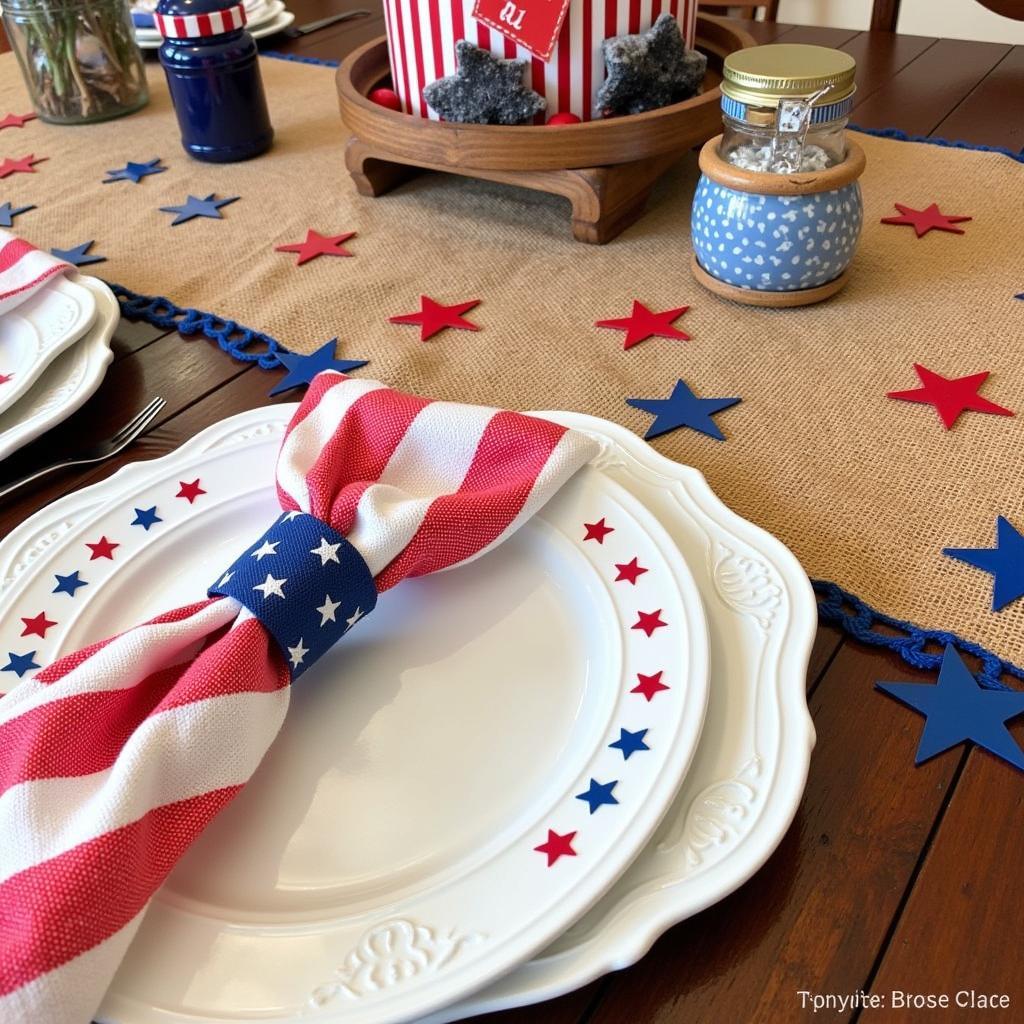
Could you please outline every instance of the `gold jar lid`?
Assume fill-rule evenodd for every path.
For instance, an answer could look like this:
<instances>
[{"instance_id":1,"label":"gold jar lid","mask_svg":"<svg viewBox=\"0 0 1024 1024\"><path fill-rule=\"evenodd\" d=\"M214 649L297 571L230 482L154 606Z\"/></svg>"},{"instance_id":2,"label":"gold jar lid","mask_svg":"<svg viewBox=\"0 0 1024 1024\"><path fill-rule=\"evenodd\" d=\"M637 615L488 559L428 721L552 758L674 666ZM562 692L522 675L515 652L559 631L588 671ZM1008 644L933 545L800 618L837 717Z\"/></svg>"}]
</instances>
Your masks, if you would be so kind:
<instances>
[{"instance_id":1,"label":"gold jar lid","mask_svg":"<svg viewBox=\"0 0 1024 1024\"><path fill-rule=\"evenodd\" d=\"M854 92L856 63L853 57L842 51L813 45L780 43L752 47L734 52L725 59L721 91L727 97L750 106L776 107L783 98L808 96L828 87L828 91L819 99L818 104L832 104L849 96Z\"/></svg>"}]
</instances>

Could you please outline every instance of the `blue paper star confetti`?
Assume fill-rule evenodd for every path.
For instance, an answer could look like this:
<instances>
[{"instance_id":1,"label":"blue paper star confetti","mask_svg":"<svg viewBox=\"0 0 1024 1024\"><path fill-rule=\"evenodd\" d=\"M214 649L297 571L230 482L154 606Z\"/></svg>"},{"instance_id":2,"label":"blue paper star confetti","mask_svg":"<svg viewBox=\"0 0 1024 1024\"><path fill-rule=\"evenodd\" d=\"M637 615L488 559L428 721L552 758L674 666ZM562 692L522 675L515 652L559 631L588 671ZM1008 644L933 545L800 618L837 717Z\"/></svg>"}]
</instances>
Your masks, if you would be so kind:
<instances>
[{"instance_id":1,"label":"blue paper star confetti","mask_svg":"<svg viewBox=\"0 0 1024 1024\"><path fill-rule=\"evenodd\" d=\"M626 398L627 404L654 415L655 419L644 436L648 440L682 427L687 427L719 440L725 440L725 436L710 417L740 402L740 397L720 398L698 398L681 378L676 384L670 397L665 399Z\"/></svg>"},{"instance_id":2,"label":"blue paper star confetti","mask_svg":"<svg viewBox=\"0 0 1024 1024\"><path fill-rule=\"evenodd\" d=\"M96 254L89 254L89 250L95 243L95 239L82 243L70 249L64 250L53 247L50 251L52 255L77 267L106 261L106 257Z\"/></svg>"},{"instance_id":3,"label":"blue paper star confetti","mask_svg":"<svg viewBox=\"0 0 1024 1024\"><path fill-rule=\"evenodd\" d=\"M156 523L164 521L157 515L157 509L155 505L147 509L134 508L136 518L132 521L130 525L143 527L146 532Z\"/></svg>"},{"instance_id":4,"label":"blue paper star confetti","mask_svg":"<svg viewBox=\"0 0 1024 1024\"><path fill-rule=\"evenodd\" d=\"M333 338L308 355L301 355L278 351L278 357L289 372L269 393L270 397L311 382L318 373L325 370L334 370L345 373L368 364L366 360L336 360L334 356L337 338Z\"/></svg>"},{"instance_id":5,"label":"blue paper star confetti","mask_svg":"<svg viewBox=\"0 0 1024 1024\"><path fill-rule=\"evenodd\" d=\"M953 646L946 645L937 683L877 682L877 688L927 717L914 762L919 764L969 739L1020 769L1024 771L1024 753L1006 728L1005 721L1024 713L1024 692L1005 690L983 689L976 681Z\"/></svg>"},{"instance_id":6,"label":"blue paper star confetti","mask_svg":"<svg viewBox=\"0 0 1024 1024\"><path fill-rule=\"evenodd\" d=\"M178 214L170 225L175 226L198 217L204 217L214 219L223 219L220 208L237 200L242 197L237 196L220 199L215 199L215 193L211 193L203 199L190 195L184 204L158 208L163 212Z\"/></svg>"},{"instance_id":7,"label":"blue paper star confetti","mask_svg":"<svg viewBox=\"0 0 1024 1024\"><path fill-rule=\"evenodd\" d=\"M88 582L80 579L80 571L77 570L68 575L64 576L55 573L57 584L52 593L65 593L74 598L77 589L88 585Z\"/></svg>"},{"instance_id":8,"label":"blue paper star confetti","mask_svg":"<svg viewBox=\"0 0 1024 1024\"><path fill-rule=\"evenodd\" d=\"M1001 514L997 519L997 539L995 548L944 548L943 554L976 567L993 575L992 611L997 611L1024 595L1024 537Z\"/></svg>"},{"instance_id":9,"label":"blue paper star confetti","mask_svg":"<svg viewBox=\"0 0 1024 1024\"><path fill-rule=\"evenodd\" d=\"M591 777L588 791L577 795L577 799L587 802L592 815L602 805L615 805L620 803L611 792L618 783L618 779L607 783L599 783Z\"/></svg>"},{"instance_id":10,"label":"blue paper star confetti","mask_svg":"<svg viewBox=\"0 0 1024 1024\"><path fill-rule=\"evenodd\" d=\"M8 652L9 663L1 668L0 671L7 672L15 672L20 679L28 671L42 667L34 661L35 651L33 650L24 655L20 655L13 652Z\"/></svg>"},{"instance_id":11,"label":"blue paper star confetti","mask_svg":"<svg viewBox=\"0 0 1024 1024\"><path fill-rule=\"evenodd\" d=\"M109 177L101 182L105 184L123 180L139 183L146 176L164 172L167 168L161 165L161 157L145 162L136 162L128 161L124 168L107 170Z\"/></svg>"},{"instance_id":12,"label":"blue paper star confetti","mask_svg":"<svg viewBox=\"0 0 1024 1024\"><path fill-rule=\"evenodd\" d=\"M13 208L11 202L4 202L0 208L0 227L8 228L12 227L14 218L26 212L36 208L35 205L29 205L17 208Z\"/></svg>"},{"instance_id":13,"label":"blue paper star confetti","mask_svg":"<svg viewBox=\"0 0 1024 1024\"><path fill-rule=\"evenodd\" d=\"M618 749L622 752L624 760L628 760L633 753L650 749L644 741L648 729L632 732L624 728L620 728L620 738L608 745L609 747Z\"/></svg>"}]
</instances>

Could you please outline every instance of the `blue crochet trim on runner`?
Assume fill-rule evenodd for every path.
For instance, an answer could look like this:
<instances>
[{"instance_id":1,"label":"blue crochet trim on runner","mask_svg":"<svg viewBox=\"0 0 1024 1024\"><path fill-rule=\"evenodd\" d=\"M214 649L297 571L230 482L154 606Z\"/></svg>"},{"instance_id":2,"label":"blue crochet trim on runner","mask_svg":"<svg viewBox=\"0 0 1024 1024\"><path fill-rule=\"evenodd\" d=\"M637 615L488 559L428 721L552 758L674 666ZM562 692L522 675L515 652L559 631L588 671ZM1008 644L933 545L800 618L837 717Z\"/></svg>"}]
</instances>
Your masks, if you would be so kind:
<instances>
[{"instance_id":1,"label":"blue crochet trim on runner","mask_svg":"<svg viewBox=\"0 0 1024 1024\"><path fill-rule=\"evenodd\" d=\"M950 148L1000 153L1018 162L1024 163L1024 150L1016 151L1004 147L994 146L940 138L910 135L900 129L892 128L873 129L850 124L849 128L864 134L902 141L910 141Z\"/></svg>"},{"instance_id":2,"label":"blue crochet trim on runner","mask_svg":"<svg viewBox=\"0 0 1024 1024\"><path fill-rule=\"evenodd\" d=\"M1002 690L1010 689L1000 679L1005 675L1024 681L1024 669L1002 659L978 644L965 640L950 632L923 629L879 612L833 583L820 580L811 580L818 600L819 619L823 623L837 626L855 639L866 644L891 650L913 667L925 670L939 670L944 647L950 643L958 652L976 657L981 665L973 674L984 688Z\"/></svg>"},{"instance_id":3,"label":"blue crochet trim on runner","mask_svg":"<svg viewBox=\"0 0 1024 1024\"><path fill-rule=\"evenodd\" d=\"M181 308L166 298L139 295L123 286L109 283L119 301L122 314L130 319L141 320L159 327L176 330L184 335L202 334L211 340L216 341L221 349L240 362L257 364L264 369L272 369L282 366L278 353L289 351L279 342L270 336L212 314L189 308Z\"/></svg>"},{"instance_id":4,"label":"blue crochet trim on runner","mask_svg":"<svg viewBox=\"0 0 1024 1024\"><path fill-rule=\"evenodd\" d=\"M312 65L316 65L335 68L339 67L341 62L337 60L319 58L294 54L288 54L277 51L263 51L260 56L281 60Z\"/></svg>"}]
</instances>

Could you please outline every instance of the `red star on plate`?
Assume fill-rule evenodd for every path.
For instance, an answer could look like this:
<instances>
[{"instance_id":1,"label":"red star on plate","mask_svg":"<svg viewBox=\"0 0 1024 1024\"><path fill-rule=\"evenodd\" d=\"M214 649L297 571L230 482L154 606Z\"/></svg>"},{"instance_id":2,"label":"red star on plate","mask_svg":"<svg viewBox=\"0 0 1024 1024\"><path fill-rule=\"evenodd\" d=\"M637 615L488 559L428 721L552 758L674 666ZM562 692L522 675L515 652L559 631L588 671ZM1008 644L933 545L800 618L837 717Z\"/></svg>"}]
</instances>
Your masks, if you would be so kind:
<instances>
[{"instance_id":1,"label":"red star on plate","mask_svg":"<svg viewBox=\"0 0 1024 1024\"><path fill-rule=\"evenodd\" d=\"M634 557L629 563L615 564L618 574L614 582L627 581L634 585L638 577L648 571L647 568L639 566L637 557Z\"/></svg>"},{"instance_id":2,"label":"red star on plate","mask_svg":"<svg viewBox=\"0 0 1024 1024\"><path fill-rule=\"evenodd\" d=\"M536 851L546 854L547 858L547 866L551 867L561 856L577 856L576 852L571 845L577 833L575 831L562 835L548 828L548 838L546 842L535 847Z\"/></svg>"},{"instance_id":3,"label":"red star on plate","mask_svg":"<svg viewBox=\"0 0 1024 1024\"><path fill-rule=\"evenodd\" d=\"M660 618L661 608L653 612L638 612L638 621L630 628L643 630L649 638L656 629L668 625Z\"/></svg>"},{"instance_id":4,"label":"red star on plate","mask_svg":"<svg viewBox=\"0 0 1024 1024\"><path fill-rule=\"evenodd\" d=\"M103 535L99 541L94 543L86 542L86 546L90 548L92 552L90 557L90 561L102 558L113 560L113 552L116 547L121 545L117 542L111 542Z\"/></svg>"},{"instance_id":5,"label":"red star on plate","mask_svg":"<svg viewBox=\"0 0 1024 1024\"><path fill-rule=\"evenodd\" d=\"M343 243L355 236L357 232L348 232L333 236L325 236L312 229L307 229L306 239L302 242L288 244L275 247L275 251L297 253L298 257L295 265L299 266L322 255L349 257L354 255L343 247Z\"/></svg>"},{"instance_id":6,"label":"red star on plate","mask_svg":"<svg viewBox=\"0 0 1024 1024\"><path fill-rule=\"evenodd\" d=\"M907 401L935 405L946 430L950 429L963 411L969 410L1006 416L1015 415L1012 411L996 404L976 393L989 375L988 371L973 374L958 378L947 378L919 364L913 364L923 386L916 389L889 392L887 397Z\"/></svg>"},{"instance_id":7,"label":"red star on plate","mask_svg":"<svg viewBox=\"0 0 1024 1024\"><path fill-rule=\"evenodd\" d=\"M690 335L672 326L672 322L688 310L688 306L680 307L656 313L637 300L633 300L632 314L628 317L597 321L595 326L623 330L627 331L623 346L626 350L647 339L655 336L672 339L690 340Z\"/></svg>"},{"instance_id":8,"label":"red star on plate","mask_svg":"<svg viewBox=\"0 0 1024 1024\"><path fill-rule=\"evenodd\" d=\"M881 223L899 225L913 225L917 238L921 237L932 230L939 230L959 234L964 234L964 230L953 225L972 220L970 216L946 215L941 213L936 203L931 204L923 210L917 210L899 203L894 203L902 216L881 218Z\"/></svg>"},{"instance_id":9,"label":"red star on plate","mask_svg":"<svg viewBox=\"0 0 1024 1024\"><path fill-rule=\"evenodd\" d=\"M0 179L3 179L14 173L35 173L34 165L48 158L36 158L33 153L26 156L15 160L6 157L0 165Z\"/></svg>"},{"instance_id":10,"label":"red star on plate","mask_svg":"<svg viewBox=\"0 0 1024 1024\"><path fill-rule=\"evenodd\" d=\"M603 544L604 537L609 533L614 532L614 528L606 526L605 519L603 516L600 520L594 523L584 523L586 534L583 541L596 540L599 544Z\"/></svg>"},{"instance_id":11,"label":"red star on plate","mask_svg":"<svg viewBox=\"0 0 1024 1024\"><path fill-rule=\"evenodd\" d=\"M422 294L420 312L390 317L389 322L399 324L421 324L421 341L426 341L447 327L475 331L481 330L479 326L464 318L463 314L479 305L481 300L477 299L451 305L443 305Z\"/></svg>"},{"instance_id":12,"label":"red star on plate","mask_svg":"<svg viewBox=\"0 0 1024 1024\"><path fill-rule=\"evenodd\" d=\"M197 479L189 483L183 481L179 481L180 489L175 496L181 498L186 498L191 505L199 495L208 493L200 487L200 479Z\"/></svg>"},{"instance_id":13,"label":"red star on plate","mask_svg":"<svg viewBox=\"0 0 1024 1024\"><path fill-rule=\"evenodd\" d=\"M24 115L19 115L12 113L7 114L0 122L0 130L11 127L16 127L20 128L24 126L25 122L36 118L36 114L31 112Z\"/></svg>"},{"instance_id":14,"label":"red star on plate","mask_svg":"<svg viewBox=\"0 0 1024 1024\"><path fill-rule=\"evenodd\" d=\"M12 379L13 375L0 373L0 385L8 382Z\"/></svg>"},{"instance_id":15,"label":"red star on plate","mask_svg":"<svg viewBox=\"0 0 1024 1024\"><path fill-rule=\"evenodd\" d=\"M44 638L48 629L56 625L56 621L47 619L45 612L42 612L35 616L28 618L22 616L22 622L26 625L21 635L23 637L34 635Z\"/></svg>"},{"instance_id":16,"label":"red star on plate","mask_svg":"<svg viewBox=\"0 0 1024 1024\"><path fill-rule=\"evenodd\" d=\"M637 673L637 677L640 683L629 692L642 694L649 703L658 692L670 689L668 685L662 683L661 678L664 670L660 670L652 675L646 675L641 673Z\"/></svg>"}]
</instances>

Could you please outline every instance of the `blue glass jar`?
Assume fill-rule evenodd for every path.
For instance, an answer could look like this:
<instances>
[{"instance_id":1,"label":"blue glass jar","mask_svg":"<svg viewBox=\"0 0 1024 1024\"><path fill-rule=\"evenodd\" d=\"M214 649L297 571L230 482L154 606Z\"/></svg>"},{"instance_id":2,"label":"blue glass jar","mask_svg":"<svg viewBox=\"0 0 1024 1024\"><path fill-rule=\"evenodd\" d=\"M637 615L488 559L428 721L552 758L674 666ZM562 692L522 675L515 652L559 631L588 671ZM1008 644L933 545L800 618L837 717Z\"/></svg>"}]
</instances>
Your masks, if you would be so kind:
<instances>
[{"instance_id":1,"label":"blue glass jar","mask_svg":"<svg viewBox=\"0 0 1024 1024\"><path fill-rule=\"evenodd\" d=\"M164 38L159 54L178 121L185 150L199 160L220 163L250 159L268 150L273 138L258 62L258 50L252 37L245 29L245 12L242 4L229 4L224 0L160 0L154 20Z\"/></svg>"}]
</instances>

